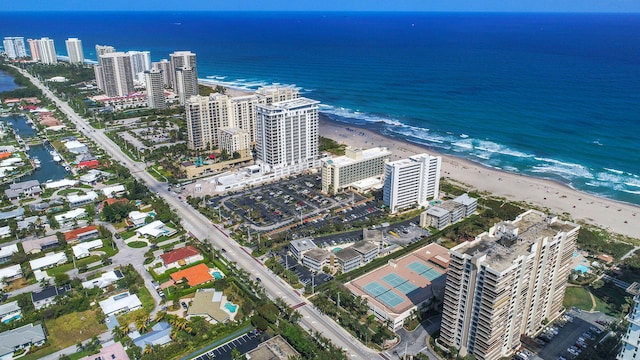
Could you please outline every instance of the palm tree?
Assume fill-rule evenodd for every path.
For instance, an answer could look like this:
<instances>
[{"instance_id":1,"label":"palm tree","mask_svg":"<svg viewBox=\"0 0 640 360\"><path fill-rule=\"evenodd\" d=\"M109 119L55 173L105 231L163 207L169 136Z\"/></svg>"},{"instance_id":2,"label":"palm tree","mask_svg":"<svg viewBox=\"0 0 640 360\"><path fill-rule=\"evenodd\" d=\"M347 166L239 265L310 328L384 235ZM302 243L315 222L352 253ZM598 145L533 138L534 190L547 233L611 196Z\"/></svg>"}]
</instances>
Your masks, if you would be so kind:
<instances>
[{"instance_id":1,"label":"palm tree","mask_svg":"<svg viewBox=\"0 0 640 360\"><path fill-rule=\"evenodd\" d=\"M153 349L151 345L149 344L147 344L143 351L143 354L151 354L153 353Z\"/></svg>"},{"instance_id":2,"label":"palm tree","mask_svg":"<svg viewBox=\"0 0 640 360\"><path fill-rule=\"evenodd\" d=\"M84 346L81 341L76 344L76 348L78 352L82 352L84 350Z\"/></svg>"}]
</instances>

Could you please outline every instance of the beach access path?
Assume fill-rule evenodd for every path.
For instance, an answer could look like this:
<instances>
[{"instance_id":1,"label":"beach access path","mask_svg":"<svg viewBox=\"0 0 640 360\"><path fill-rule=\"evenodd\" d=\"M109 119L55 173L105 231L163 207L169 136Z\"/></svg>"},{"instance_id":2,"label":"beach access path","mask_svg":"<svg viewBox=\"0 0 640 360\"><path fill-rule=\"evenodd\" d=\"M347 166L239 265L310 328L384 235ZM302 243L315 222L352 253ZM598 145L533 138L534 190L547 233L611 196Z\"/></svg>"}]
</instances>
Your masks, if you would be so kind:
<instances>
[{"instance_id":1,"label":"beach access path","mask_svg":"<svg viewBox=\"0 0 640 360\"><path fill-rule=\"evenodd\" d=\"M319 135L350 146L366 149L378 146L387 147L392 153L391 161L407 158L413 154L426 153L442 156L442 169L441 175L449 181L483 192L487 192L496 197L502 197L512 201L520 201L542 209L547 209L552 213L558 214L569 213L574 222L592 224L610 231L635 238L640 238L640 207L580 192L560 183L492 169L464 159L442 154L422 146L386 136L362 127L336 122L321 116L319 131Z\"/></svg>"}]
</instances>

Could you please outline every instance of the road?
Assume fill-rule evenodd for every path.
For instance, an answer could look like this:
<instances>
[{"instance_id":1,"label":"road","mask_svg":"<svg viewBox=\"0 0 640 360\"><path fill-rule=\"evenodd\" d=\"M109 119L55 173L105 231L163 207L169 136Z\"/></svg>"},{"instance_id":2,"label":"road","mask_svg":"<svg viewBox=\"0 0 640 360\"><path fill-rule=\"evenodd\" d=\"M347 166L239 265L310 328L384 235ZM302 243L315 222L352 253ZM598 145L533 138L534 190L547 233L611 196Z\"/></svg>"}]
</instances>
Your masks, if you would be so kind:
<instances>
[{"instance_id":1,"label":"road","mask_svg":"<svg viewBox=\"0 0 640 360\"><path fill-rule=\"evenodd\" d=\"M298 304L305 304L307 300L271 272L234 241L212 224L210 220L184 202L172 196L165 183L158 181L144 170L144 164L132 160L122 153L119 147L108 138L102 130L93 130L89 124L77 114L73 110L67 103L60 100L39 81L24 70L16 68L35 85L40 88L47 97L52 100L77 128L86 136L94 141L110 154L114 160L118 161L131 170L131 174L147 185L150 190L163 198L168 205L177 213L182 220L183 227L188 230L200 241L208 241L217 248L226 250L226 257L254 276L259 277L266 292L272 299L281 298L291 306L298 305L297 310L301 315L300 325L307 331L316 331L328 338L336 345L344 349L348 356L359 359L381 359L379 355L362 344L330 318L320 313L311 306Z\"/></svg>"}]
</instances>

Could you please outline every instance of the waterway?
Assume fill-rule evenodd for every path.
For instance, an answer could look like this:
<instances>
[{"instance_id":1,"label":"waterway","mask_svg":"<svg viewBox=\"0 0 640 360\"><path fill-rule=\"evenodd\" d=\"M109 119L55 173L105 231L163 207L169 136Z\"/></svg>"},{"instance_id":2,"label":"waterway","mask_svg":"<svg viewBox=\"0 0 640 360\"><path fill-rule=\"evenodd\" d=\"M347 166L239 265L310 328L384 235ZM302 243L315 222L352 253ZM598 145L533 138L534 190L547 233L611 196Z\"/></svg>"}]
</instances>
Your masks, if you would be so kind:
<instances>
[{"instance_id":1,"label":"waterway","mask_svg":"<svg viewBox=\"0 0 640 360\"><path fill-rule=\"evenodd\" d=\"M19 86L15 84L14 79L14 78L5 72L4 71L0 71L0 93L6 91L17 89Z\"/></svg>"},{"instance_id":2,"label":"waterway","mask_svg":"<svg viewBox=\"0 0 640 360\"><path fill-rule=\"evenodd\" d=\"M37 135L36 130L33 129L30 124L27 123L27 118L23 115L16 114L12 114L7 117L0 117L0 121L3 121L9 124L14 130L16 134L23 138L33 137Z\"/></svg>"},{"instance_id":3,"label":"waterway","mask_svg":"<svg viewBox=\"0 0 640 360\"><path fill-rule=\"evenodd\" d=\"M27 152L31 158L38 158L41 163L41 167L36 169L29 175L23 177L19 181L37 180L41 183L47 182L49 180L55 181L63 179L67 175L69 174L61 164L53 160L53 157L50 153L51 148L44 145L36 145L29 148L31 149Z\"/></svg>"}]
</instances>

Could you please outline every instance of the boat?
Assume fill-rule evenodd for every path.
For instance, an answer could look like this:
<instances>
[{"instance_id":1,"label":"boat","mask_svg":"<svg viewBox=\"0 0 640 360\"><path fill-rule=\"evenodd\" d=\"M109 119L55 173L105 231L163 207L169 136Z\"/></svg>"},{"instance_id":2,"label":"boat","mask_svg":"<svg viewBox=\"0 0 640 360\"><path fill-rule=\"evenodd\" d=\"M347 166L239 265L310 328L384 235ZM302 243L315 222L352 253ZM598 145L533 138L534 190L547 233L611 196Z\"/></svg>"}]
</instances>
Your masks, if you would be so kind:
<instances>
[{"instance_id":1,"label":"boat","mask_svg":"<svg viewBox=\"0 0 640 360\"><path fill-rule=\"evenodd\" d=\"M32 158L33 164L35 168L39 168L41 167L41 163L39 159L35 157L33 159Z\"/></svg>"},{"instance_id":2,"label":"boat","mask_svg":"<svg viewBox=\"0 0 640 360\"><path fill-rule=\"evenodd\" d=\"M470 137L466 134L461 134L460 137L463 138L467 138Z\"/></svg>"},{"instance_id":3,"label":"boat","mask_svg":"<svg viewBox=\"0 0 640 360\"><path fill-rule=\"evenodd\" d=\"M66 167L65 165L65 170L67 171L71 171L71 168L67 165Z\"/></svg>"},{"instance_id":4,"label":"boat","mask_svg":"<svg viewBox=\"0 0 640 360\"><path fill-rule=\"evenodd\" d=\"M55 155L54 154L53 159L55 162L59 162L63 160L62 159L59 155Z\"/></svg>"}]
</instances>

